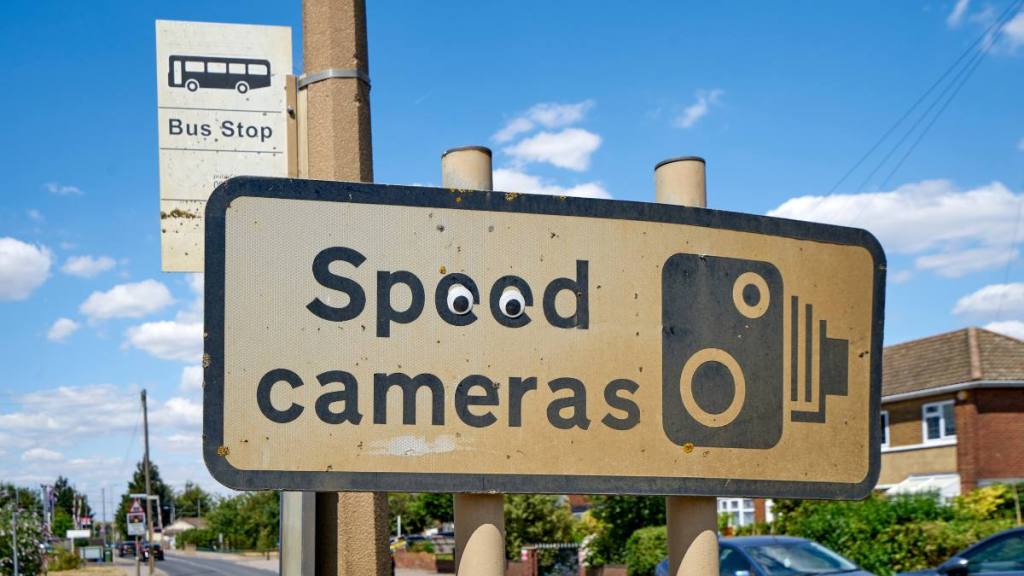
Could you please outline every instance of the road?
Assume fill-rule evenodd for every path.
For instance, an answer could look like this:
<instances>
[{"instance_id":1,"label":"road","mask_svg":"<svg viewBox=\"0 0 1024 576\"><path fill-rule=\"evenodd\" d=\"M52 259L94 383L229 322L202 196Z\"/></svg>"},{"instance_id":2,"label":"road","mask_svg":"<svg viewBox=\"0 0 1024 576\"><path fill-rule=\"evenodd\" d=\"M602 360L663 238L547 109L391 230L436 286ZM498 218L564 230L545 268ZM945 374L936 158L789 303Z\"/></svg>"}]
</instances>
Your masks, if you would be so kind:
<instances>
[{"instance_id":1,"label":"road","mask_svg":"<svg viewBox=\"0 0 1024 576\"><path fill-rule=\"evenodd\" d=\"M277 574L277 571L265 570L246 565L246 563L210 558L203 555L184 555L168 553L164 562L157 562L157 566L169 576L210 576L214 575L233 576L268 576Z\"/></svg>"}]
</instances>

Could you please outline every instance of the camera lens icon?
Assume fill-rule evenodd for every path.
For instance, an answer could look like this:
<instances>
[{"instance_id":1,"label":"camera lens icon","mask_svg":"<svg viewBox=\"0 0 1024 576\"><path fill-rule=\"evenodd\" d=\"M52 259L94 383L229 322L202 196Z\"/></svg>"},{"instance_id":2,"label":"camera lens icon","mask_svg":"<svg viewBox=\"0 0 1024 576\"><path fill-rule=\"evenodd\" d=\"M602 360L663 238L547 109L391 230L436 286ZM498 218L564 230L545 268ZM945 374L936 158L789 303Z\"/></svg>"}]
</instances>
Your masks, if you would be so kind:
<instances>
[{"instance_id":1,"label":"camera lens icon","mask_svg":"<svg viewBox=\"0 0 1024 576\"><path fill-rule=\"evenodd\" d=\"M746 384L742 369L734 357L724 350L713 348L706 348L699 351L689 358L683 367L680 378L680 395L684 406L692 418L700 424L709 428L719 428L731 424L739 415L743 407L746 396ZM726 409L717 413L707 412L697 401L694 394L694 377L699 369L706 364L713 362L721 364L728 370L733 382L732 400Z\"/></svg>"}]
</instances>

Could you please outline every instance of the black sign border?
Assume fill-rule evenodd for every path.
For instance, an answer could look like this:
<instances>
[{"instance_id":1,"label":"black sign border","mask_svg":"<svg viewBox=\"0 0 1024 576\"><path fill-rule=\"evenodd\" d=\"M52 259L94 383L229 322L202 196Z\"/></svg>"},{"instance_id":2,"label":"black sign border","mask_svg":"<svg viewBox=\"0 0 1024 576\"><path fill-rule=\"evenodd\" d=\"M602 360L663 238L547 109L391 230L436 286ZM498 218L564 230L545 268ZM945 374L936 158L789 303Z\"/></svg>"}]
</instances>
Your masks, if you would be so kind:
<instances>
[{"instance_id":1,"label":"black sign border","mask_svg":"<svg viewBox=\"0 0 1024 576\"><path fill-rule=\"evenodd\" d=\"M424 492L677 495L830 499L859 499L867 496L877 483L880 466L880 427L869 425L869 469L864 479L857 483L700 478L686 478L562 475L313 471L243 470L233 467L222 452L224 403L223 393L225 233L226 213L234 198L250 197L554 215L680 224L863 247L872 255L874 267L871 356L870 422L878 422L880 405L886 262L884 251L875 237L865 230L762 216L652 203L436 188L278 178L236 177L221 184L208 199L205 217L205 310L203 452L207 467L216 480L235 490L254 490Z\"/></svg>"}]
</instances>

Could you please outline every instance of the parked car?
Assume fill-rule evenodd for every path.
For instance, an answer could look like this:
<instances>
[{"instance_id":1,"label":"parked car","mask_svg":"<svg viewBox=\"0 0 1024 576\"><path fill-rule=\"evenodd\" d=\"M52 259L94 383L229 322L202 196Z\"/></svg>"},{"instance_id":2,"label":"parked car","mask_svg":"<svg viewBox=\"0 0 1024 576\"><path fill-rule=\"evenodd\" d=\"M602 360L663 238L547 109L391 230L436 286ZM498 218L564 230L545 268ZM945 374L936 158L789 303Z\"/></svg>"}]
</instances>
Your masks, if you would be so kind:
<instances>
[{"instance_id":1,"label":"parked car","mask_svg":"<svg viewBox=\"0 0 1024 576\"><path fill-rule=\"evenodd\" d=\"M864 571L853 563L818 543L801 538L781 536L750 536L746 537L719 538L719 576L793 576L839 574L850 576L873 576L870 572ZM669 576L667 558L656 567L656 576Z\"/></svg>"},{"instance_id":2,"label":"parked car","mask_svg":"<svg viewBox=\"0 0 1024 576\"><path fill-rule=\"evenodd\" d=\"M136 553L135 544L134 542L125 541L120 543L117 547L117 552L119 557L125 557L130 556L134 557Z\"/></svg>"},{"instance_id":3,"label":"parked car","mask_svg":"<svg viewBox=\"0 0 1024 576\"><path fill-rule=\"evenodd\" d=\"M983 574L993 576L1024 576L1024 528L1014 528L989 537L967 548L933 569L903 573L896 576L965 576L969 574Z\"/></svg>"},{"instance_id":4,"label":"parked car","mask_svg":"<svg viewBox=\"0 0 1024 576\"><path fill-rule=\"evenodd\" d=\"M145 542L142 547L142 559L148 561L151 552L156 561L162 561L165 559L163 550L160 544Z\"/></svg>"}]
</instances>

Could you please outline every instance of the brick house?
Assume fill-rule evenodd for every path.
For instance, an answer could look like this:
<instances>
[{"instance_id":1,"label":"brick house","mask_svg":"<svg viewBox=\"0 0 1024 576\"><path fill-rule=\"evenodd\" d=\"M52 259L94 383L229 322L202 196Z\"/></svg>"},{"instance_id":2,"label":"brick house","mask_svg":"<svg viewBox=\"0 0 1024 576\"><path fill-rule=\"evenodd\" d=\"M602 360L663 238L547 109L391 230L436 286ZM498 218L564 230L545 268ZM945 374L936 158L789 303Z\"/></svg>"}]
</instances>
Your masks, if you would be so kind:
<instances>
[{"instance_id":1,"label":"brick house","mask_svg":"<svg viewBox=\"0 0 1024 576\"><path fill-rule=\"evenodd\" d=\"M881 469L877 489L891 494L936 491L946 499L991 483L1024 480L1024 342L986 330L972 327L885 347L883 354L883 374L881 412L882 442ZM719 513L729 513L732 525L746 525L753 519L763 522L771 518L771 502L759 499L719 499Z\"/></svg>"},{"instance_id":2,"label":"brick house","mask_svg":"<svg viewBox=\"0 0 1024 576\"><path fill-rule=\"evenodd\" d=\"M990 483L1024 479L1024 342L979 328L968 328L884 348L881 418L882 434L882 462L878 488L894 494L938 489L944 497L951 497Z\"/></svg>"}]
</instances>

